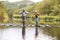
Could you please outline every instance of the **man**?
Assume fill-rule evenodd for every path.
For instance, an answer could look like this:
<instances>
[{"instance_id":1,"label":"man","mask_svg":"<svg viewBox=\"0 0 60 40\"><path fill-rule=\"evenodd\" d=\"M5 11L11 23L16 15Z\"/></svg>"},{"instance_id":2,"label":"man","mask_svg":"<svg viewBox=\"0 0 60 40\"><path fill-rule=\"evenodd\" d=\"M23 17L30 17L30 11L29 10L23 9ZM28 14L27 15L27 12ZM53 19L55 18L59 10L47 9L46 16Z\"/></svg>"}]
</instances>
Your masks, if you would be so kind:
<instances>
[{"instance_id":1,"label":"man","mask_svg":"<svg viewBox=\"0 0 60 40\"><path fill-rule=\"evenodd\" d=\"M23 10L22 15L23 21L27 20L25 19L26 17L26 13L24 9Z\"/></svg>"}]
</instances>

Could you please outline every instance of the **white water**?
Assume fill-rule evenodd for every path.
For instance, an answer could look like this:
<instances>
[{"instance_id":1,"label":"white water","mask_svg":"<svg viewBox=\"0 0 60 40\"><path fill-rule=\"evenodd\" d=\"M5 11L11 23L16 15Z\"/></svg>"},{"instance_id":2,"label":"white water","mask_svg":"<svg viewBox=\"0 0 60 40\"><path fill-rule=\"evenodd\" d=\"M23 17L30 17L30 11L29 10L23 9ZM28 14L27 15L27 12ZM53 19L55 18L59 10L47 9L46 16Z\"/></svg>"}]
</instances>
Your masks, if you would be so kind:
<instances>
[{"instance_id":1,"label":"white water","mask_svg":"<svg viewBox=\"0 0 60 40\"><path fill-rule=\"evenodd\" d=\"M9 29L4 29L0 30L0 40L24 40L22 39L22 35L21 31L22 33L22 28L7 28ZM35 28L26 28L26 35L25 40L36 40L35 35ZM43 34L42 30L39 31L39 37L38 35L37 40L53 40L51 36L50 36Z\"/></svg>"}]
</instances>

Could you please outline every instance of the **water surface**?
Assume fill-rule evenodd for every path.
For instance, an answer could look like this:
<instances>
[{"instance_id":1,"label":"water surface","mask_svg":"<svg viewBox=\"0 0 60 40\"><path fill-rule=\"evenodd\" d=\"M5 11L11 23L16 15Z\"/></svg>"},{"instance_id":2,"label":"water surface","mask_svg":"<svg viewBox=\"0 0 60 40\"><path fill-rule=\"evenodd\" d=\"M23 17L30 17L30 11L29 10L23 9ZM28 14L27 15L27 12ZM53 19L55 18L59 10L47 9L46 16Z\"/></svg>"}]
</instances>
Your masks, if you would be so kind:
<instances>
[{"instance_id":1,"label":"water surface","mask_svg":"<svg viewBox=\"0 0 60 40\"><path fill-rule=\"evenodd\" d=\"M23 40L22 35L22 28L9 28L5 29L0 29L0 40ZM44 34L42 30L39 30L39 34L37 38L35 38L35 28L26 28L26 31L25 40L53 40L52 37L45 34Z\"/></svg>"}]
</instances>

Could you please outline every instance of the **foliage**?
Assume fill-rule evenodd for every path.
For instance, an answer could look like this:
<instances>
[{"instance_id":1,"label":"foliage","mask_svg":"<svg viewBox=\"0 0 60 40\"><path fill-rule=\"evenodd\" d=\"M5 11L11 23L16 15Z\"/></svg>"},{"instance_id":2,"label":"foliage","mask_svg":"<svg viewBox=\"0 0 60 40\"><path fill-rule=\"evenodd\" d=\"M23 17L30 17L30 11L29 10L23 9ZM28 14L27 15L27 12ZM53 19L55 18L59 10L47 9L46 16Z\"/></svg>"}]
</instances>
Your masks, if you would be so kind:
<instances>
[{"instance_id":1,"label":"foliage","mask_svg":"<svg viewBox=\"0 0 60 40\"><path fill-rule=\"evenodd\" d=\"M6 23L8 20L8 16L3 3L1 1L0 4L0 23Z\"/></svg>"},{"instance_id":2,"label":"foliage","mask_svg":"<svg viewBox=\"0 0 60 40\"><path fill-rule=\"evenodd\" d=\"M40 15L52 15L52 16L59 16L60 15L60 3L59 2L60 2L60 0L45 0L41 2L36 3L32 8L30 6L27 11L29 11L29 8L32 9L32 10L30 11L31 12L32 10L38 10L39 13L40 13ZM33 8L33 9L32 9Z\"/></svg>"}]
</instances>

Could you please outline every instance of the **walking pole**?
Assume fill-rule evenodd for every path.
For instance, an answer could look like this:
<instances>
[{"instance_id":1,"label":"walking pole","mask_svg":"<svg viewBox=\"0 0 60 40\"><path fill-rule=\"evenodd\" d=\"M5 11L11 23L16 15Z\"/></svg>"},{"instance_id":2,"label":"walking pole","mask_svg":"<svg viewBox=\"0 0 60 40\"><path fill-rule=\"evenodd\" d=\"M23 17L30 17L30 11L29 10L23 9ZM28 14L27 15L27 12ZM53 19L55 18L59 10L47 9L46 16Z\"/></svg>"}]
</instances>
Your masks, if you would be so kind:
<instances>
[{"instance_id":1,"label":"walking pole","mask_svg":"<svg viewBox=\"0 0 60 40\"><path fill-rule=\"evenodd\" d=\"M26 14L25 10L23 10L22 15L22 20L23 24L22 33L23 40L25 40L25 26Z\"/></svg>"},{"instance_id":2,"label":"walking pole","mask_svg":"<svg viewBox=\"0 0 60 40\"><path fill-rule=\"evenodd\" d=\"M35 35L36 38L38 35L38 15L39 15L36 10L35 12L36 24Z\"/></svg>"}]
</instances>

